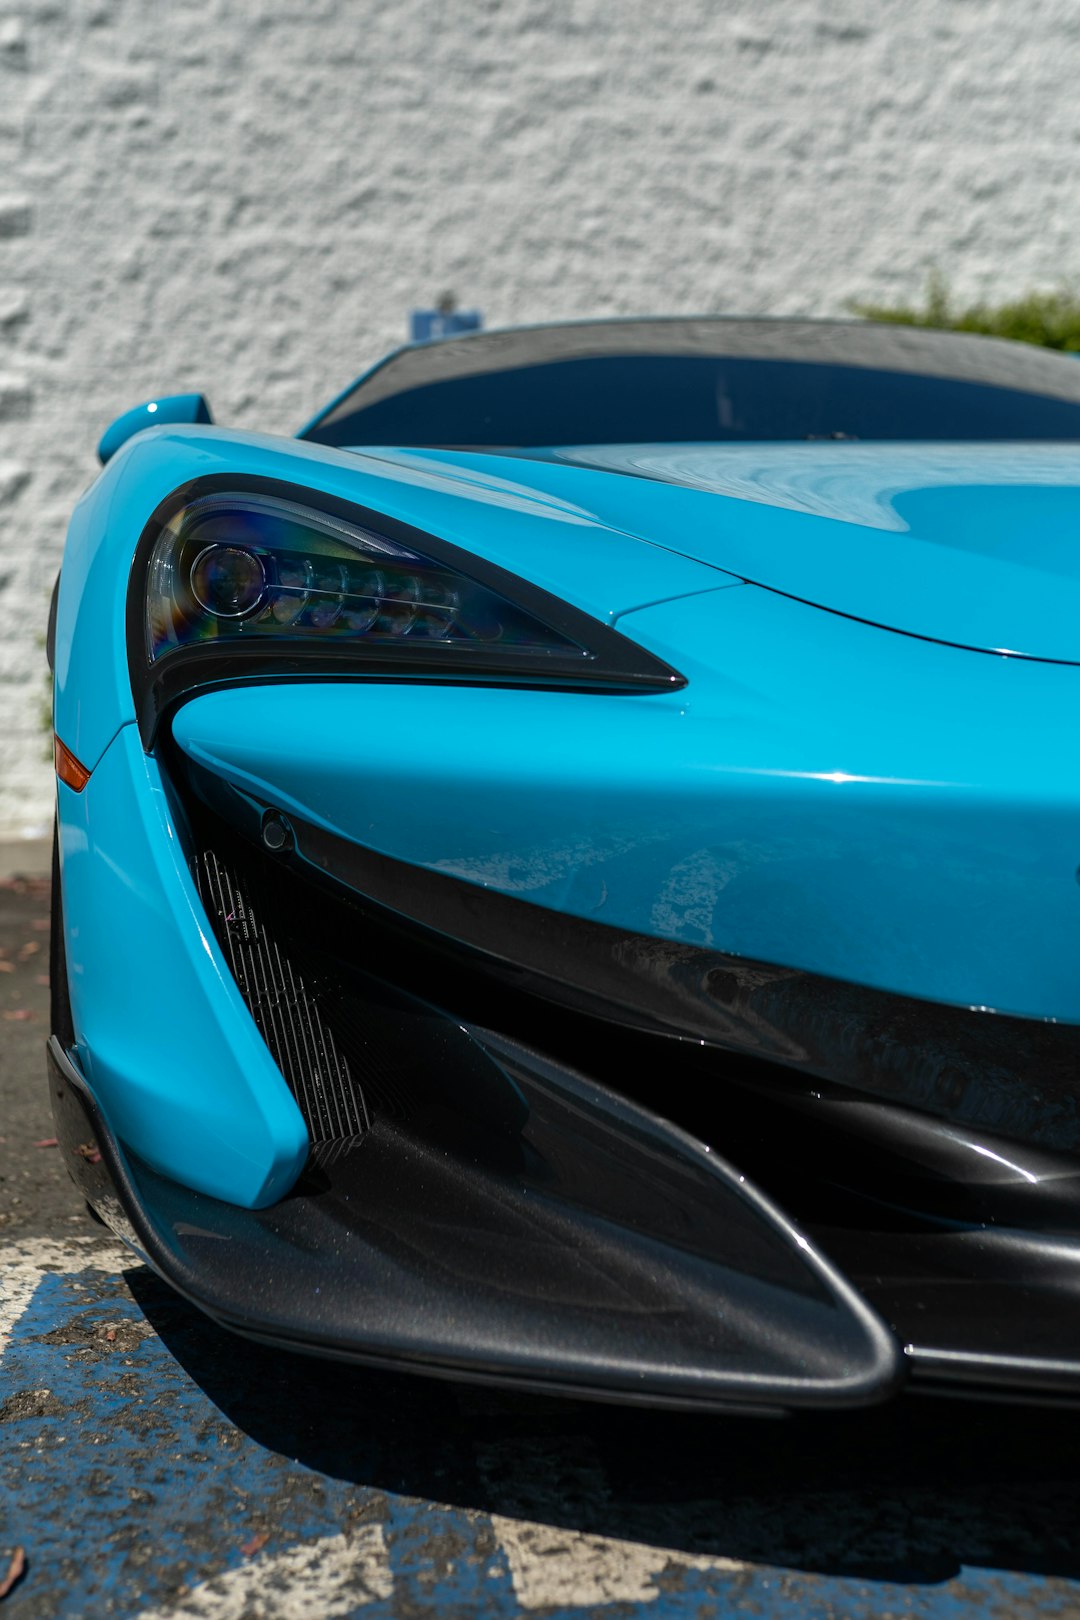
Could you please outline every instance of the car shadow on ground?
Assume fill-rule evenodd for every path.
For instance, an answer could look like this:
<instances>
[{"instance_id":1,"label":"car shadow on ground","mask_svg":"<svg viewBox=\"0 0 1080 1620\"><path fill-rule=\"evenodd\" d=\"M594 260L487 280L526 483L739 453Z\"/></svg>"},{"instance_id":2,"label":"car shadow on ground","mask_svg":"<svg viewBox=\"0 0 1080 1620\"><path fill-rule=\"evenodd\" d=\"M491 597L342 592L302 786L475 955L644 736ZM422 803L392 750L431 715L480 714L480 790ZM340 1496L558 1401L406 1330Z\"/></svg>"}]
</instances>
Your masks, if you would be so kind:
<instances>
[{"instance_id":1,"label":"car shadow on ground","mask_svg":"<svg viewBox=\"0 0 1080 1620\"><path fill-rule=\"evenodd\" d=\"M144 1267L126 1276L135 1299L176 1360L222 1413L257 1444L334 1478L377 1489L592 1534L821 1574L910 1584L949 1581L963 1565L1063 1577L1080 1577L1080 1411L908 1397L883 1409L775 1420L676 1414L499 1391L342 1365L246 1343L209 1322Z\"/></svg>"}]
</instances>

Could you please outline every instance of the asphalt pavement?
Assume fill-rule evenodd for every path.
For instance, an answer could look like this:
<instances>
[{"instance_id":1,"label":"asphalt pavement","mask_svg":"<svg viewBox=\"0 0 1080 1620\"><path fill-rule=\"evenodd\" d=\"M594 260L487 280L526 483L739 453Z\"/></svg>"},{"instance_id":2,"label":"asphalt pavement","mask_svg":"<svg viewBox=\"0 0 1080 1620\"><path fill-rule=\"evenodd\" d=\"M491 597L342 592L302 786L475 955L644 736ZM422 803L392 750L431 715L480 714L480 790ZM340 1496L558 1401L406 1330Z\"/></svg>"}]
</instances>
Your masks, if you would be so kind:
<instances>
[{"instance_id":1,"label":"asphalt pavement","mask_svg":"<svg viewBox=\"0 0 1080 1620\"><path fill-rule=\"evenodd\" d=\"M908 1399L886 1410L839 1417L766 1420L677 1417L360 1371L249 1345L206 1322L88 1216L54 1145L42 1064L47 1025L48 886L36 875L0 878L0 1586L3 1616L156 1619L169 1614L231 1620L486 1616L625 1619L740 1615L895 1620L905 1617L1080 1617L1080 1412ZM161 1037L183 1038L179 1014Z\"/></svg>"}]
</instances>

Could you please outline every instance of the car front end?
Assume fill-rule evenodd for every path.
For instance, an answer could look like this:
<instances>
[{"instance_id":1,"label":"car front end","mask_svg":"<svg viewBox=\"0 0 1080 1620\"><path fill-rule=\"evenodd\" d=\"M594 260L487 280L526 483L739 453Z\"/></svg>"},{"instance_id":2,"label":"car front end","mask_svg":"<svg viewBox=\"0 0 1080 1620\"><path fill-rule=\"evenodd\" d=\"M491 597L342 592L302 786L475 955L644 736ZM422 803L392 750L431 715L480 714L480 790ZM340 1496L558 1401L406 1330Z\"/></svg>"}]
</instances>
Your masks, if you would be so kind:
<instances>
[{"instance_id":1,"label":"car front end","mask_svg":"<svg viewBox=\"0 0 1080 1620\"><path fill-rule=\"evenodd\" d=\"M790 492L768 506L701 477L600 465L611 453L409 450L278 440L197 425L150 427L117 452L75 512L61 579L55 635L60 940L50 1072L60 1140L88 1199L176 1286L226 1325L272 1342L338 1356L618 1399L761 1410L881 1401L911 1376L925 1388L1068 1394L1080 1378L1068 1307L1080 1270L1080 987L1075 974L1078 666L1040 647L987 650L977 608L956 594L952 644L928 620L814 598L798 570L818 538L821 575L878 603L882 582L853 549L851 512L793 510ZM839 443L829 466L868 488L866 457ZM975 462L941 452L942 488ZM917 594L898 614L933 612Z\"/></svg>"}]
</instances>

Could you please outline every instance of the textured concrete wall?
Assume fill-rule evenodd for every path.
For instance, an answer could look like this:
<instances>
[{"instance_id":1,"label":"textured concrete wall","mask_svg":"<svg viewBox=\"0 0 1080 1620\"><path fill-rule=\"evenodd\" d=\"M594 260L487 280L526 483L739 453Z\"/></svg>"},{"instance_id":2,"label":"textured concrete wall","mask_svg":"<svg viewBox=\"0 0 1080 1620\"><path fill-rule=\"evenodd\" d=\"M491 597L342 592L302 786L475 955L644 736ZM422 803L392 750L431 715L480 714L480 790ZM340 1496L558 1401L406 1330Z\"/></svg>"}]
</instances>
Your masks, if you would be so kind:
<instances>
[{"instance_id":1,"label":"textured concrete wall","mask_svg":"<svg viewBox=\"0 0 1080 1620\"><path fill-rule=\"evenodd\" d=\"M717 311L838 313L849 298L913 296L936 264L962 295L1014 293L1074 275L1080 266L1080 4L1066 0L612 0L29 0L21 9L0 0L0 835L48 821L51 789L39 727L42 663L37 642L72 500L91 475L95 437L112 414L158 391L203 387L222 422L287 431L403 333L406 309L451 288L495 323L606 313Z\"/></svg>"}]
</instances>

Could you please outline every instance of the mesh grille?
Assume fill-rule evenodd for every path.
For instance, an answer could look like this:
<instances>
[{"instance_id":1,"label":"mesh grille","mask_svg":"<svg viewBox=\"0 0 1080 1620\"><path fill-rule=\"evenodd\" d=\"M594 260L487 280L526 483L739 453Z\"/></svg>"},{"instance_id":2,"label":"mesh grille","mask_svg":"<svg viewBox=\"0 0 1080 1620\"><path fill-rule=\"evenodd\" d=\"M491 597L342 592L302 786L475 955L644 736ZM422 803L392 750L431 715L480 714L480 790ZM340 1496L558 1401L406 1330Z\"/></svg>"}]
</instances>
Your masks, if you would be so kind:
<instances>
[{"instance_id":1,"label":"mesh grille","mask_svg":"<svg viewBox=\"0 0 1080 1620\"><path fill-rule=\"evenodd\" d=\"M195 870L198 892L238 986L260 1032L299 1105L314 1144L346 1141L362 1136L371 1124L364 1097L320 1012L317 991L306 982L288 955L281 949L236 875L209 849L199 855Z\"/></svg>"}]
</instances>

